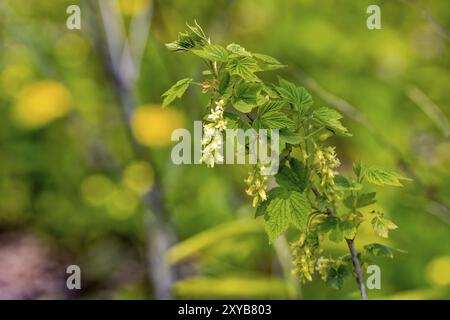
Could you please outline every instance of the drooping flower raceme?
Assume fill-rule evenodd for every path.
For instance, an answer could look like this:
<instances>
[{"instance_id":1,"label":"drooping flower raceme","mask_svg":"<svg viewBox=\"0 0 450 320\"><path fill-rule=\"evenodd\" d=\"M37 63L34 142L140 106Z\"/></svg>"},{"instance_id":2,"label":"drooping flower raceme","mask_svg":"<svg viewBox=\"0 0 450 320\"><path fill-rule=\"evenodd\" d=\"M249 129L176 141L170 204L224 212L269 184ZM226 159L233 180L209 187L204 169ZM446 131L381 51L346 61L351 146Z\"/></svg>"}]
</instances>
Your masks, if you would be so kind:
<instances>
[{"instance_id":1,"label":"drooping flower raceme","mask_svg":"<svg viewBox=\"0 0 450 320\"><path fill-rule=\"evenodd\" d=\"M315 170L320 179L320 189L326 192L326 191L333 190L334 182L334 177L339 173L335 170L340 166L340 162L337 156L334 147L328 147L324 148L317 148L315 153L314 164Z\"/></svg>"},{"instance_id":2,"label":"drooping flower raceme","mask_svg":"<svg viewBox=\"0 0 450 320\"><path fill-rule=\"evenodd\" d=\"M262 171L265 167L260 164L256 164L253 168L249 173L249 175L245 181L248 187L246 190L246 192L248 195L253 197L253 207L255 207L260 203L267 199L266 191L267 187L267 183L268 177L262 174L261 170Z\"/></svg>"},{"instance_id":3,"label":"drooping flower raceme","mask_svg":"<svg viewBox=\"0 0 450 320\"><path fill-rule=\"evenodd\" d=\"M215 163L222 163L224 159L223 154L222 148L223 144L222 137L222 133L226 128L227 122L223 119L224 105L224 100L219 100L216 105L215 108L211 108L211 111L207 118L208 122L203 125L202 151L202 155L199 162L206 163L208 167L214 167Z\"/></svg>"}]
</instances>

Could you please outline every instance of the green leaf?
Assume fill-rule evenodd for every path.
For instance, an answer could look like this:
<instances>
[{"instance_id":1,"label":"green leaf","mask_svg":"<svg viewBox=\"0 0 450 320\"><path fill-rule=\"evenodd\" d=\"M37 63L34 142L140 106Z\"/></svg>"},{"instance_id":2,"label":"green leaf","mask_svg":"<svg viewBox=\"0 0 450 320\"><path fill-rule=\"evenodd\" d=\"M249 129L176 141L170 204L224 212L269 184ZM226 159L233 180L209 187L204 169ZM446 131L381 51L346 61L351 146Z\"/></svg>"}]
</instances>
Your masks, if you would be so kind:
<instances>
[{"instance_id":1,"label":"green leaf","mask_svg":"<svg viewBox=\"0 0 450 320\"><path fill-rule=\"evenodd\" d=\"M395 186L402 186L400 180L407 180L411 181L411 179L404 177L397 173L383 168L378 166L363 166L363 172L364 176L367 180L369 182L373 184L382 186L386 185Z\"/></svg>"},{"instance_id":2,"label":"green leaf","mask_svg":"<svg viewBox=\"0 0 450 320\"><path fill-rule=\"evenodd\" d=\"M356 205L356 208L361 208L372 204L376 202L375 197L376 196L376 192L372 192L370 193L360 194L358 197Z\"/></svg>"},{"instance_id":3,"label":"green leaf","mask_svg":"<svg viewBox=\"0 0 450 320\"><path fill-rule=\"evenodd\" d=\"M257 63L254 59L250 57L245 56L243 57L238 57L229 59L226 69L230 72L231 75L237 75L247 81L251 82L260 81L254 74L254 72L261 71Z\"/></svg>"},{"instance_id":4,"label":"green leaf","mask_svg":"<svg viewBox=\"0 0 450 320\"><path fill-rule=\"evenodd\" d=\"M351 136L347 129L341 124L340 120L343 116L341 114L334 110L326 107L322 107L317 109L313 112L314 119L329 130L338 135L347 136Z\"/></svg>"},{"instance_id":5,"label":"green leaf","mask_svg":"<svg viewBox=\"0 0 450 320\"><path fill-rule=\"evenodd\" d=\"M357 231L354 225L351 221L341 221L339 225L339 227L342 232L344 237L348 239L353 239L356 235L356 231Z\"/></svg>"},{"instance_id":6,"label":"green leaf","mask_svg":"<svg viewBox=\"0 0 450 320\"><path fill-rule=\"evenodd\" d=\"M351 239L355 238L356 232L356 228L353 222L349 221L343 221L333 216L329 216L323 220L319 225L319 232L324 233L329 233L329 239L334 242L341 242L344 238Z\"/></svg>"},{"instance_id":7,"label":"green leaf","mask_svg":"<svg viewBox=\"0 0 450 320\"><path fill-rule=\"evenodd\" d=\"M394 250L391 248L382 244L377 243L373 243L364 246L364 250L369 254L373 256L380 257L384 257L391 258L391 260L394 256Z\"/></svg>"},{"instance_id":8,"label":"green leaf","mask_svg":"<svg viewBox=\"0 0 450 320\"><path fill-rule=\"evenodd\" d=\"M234 94L232 101L234 107L238 110L244 113L250 112L255 106L257 102L257 96L262 87L257 83L249 83L241 82L235 87Z\"/></svg>"},{"instance_id":9,"label":"green leaf","mask_svg":"<svg viewBox=\"0 0 450 320\"><path fill-rule=\"evenodd\" d=\"M361 184L358 183L353 181L350 182L347 178L341 175L338 175L334 177L334 181L336 189L345 191L346 190L359 190L362 188Z\"/></svg>"},{"instance_id":10,"label":"green leaf","mask_svg":"<svg viewBox=\"0 0 450 320\"><path fill-rule=\"evenodd\" d=\"M374 232L381 237L386 238L388 238L389 232L389 230L394 230L398 228L398 226L393 223L393 222L386 218L381 214L377 214L371 221Z\"/></svg>"},{"instance_id":11,"label":"green leaf","mask_svg":"<svg viewBox=\"0 0 450 320\"><path fill-rule=\"evenodd\" d=\"M268 55L255 53L253 55L254 59L255 58L260 62L259 64L262 70L266 71L267 70L274 70L286 67L286 65L281 64L278 60Z\"/></svg>"},{"instance_id":12,"label":"green leaf","mask_svg":"<svg viewBox=\"0 0 450 320\"><path fill-rule=\"evenodd\" d=\"M308 168L301 163L295 158L291 158L290 163L291 167L284 165L281 166L279 171L276 175L275 178L278 184L286 189L291 190L302 192L304 191L308 182L309 175Z\"/></svg>"},{"instance_id":13,"label":"green leaf","mask_svg":"<svg viewBox=\"0 0 450 320\"><path fill-rule=\"evenodd\" d=\"M241 56L245 56L250 57L251 55L251 53L247 51L246 50L246 49L239 45L234 43L231 43L225 48L229 51L237 55Z\"/></svg>"},{"instance_id":14,"label":"green leaf","mask_svg":"<svg viewBox=\"0 0 450 320\"><path fill-rule=\"evenodd\" d=\"M174 100L177 98L181 98L189 86L193 79L189 78L185 78L185 79L180 80L165 92L162 95L164 98L163 102L162 107L166 107L168 105Z\"/></svg>"},{"instance_id":15,"label":"green leaf","mask_svg":"<svg viewBox=\"0 0 450 320\"><path fill-rule=\"evenodd\" d=\"M195 20L195 25L191 26L187 24L188 29L184 32L179 33L177 40L170 43L166 44L166 47L171 51L187 51L192 49L197 46L203 46L209 43L209 40L206 36L204 32Z\"/></svg>"},{"instance_id":16,"label":"green leaf","mask_svg":"<svg viewBox=\"0 0 450 320\"><path fill-rule=\"evenodd\" d=\"M290 103L298 107L298 110L305 109L309 107L314 103L312 97L304 87L298 87L292 83L281 78L280 77L279 82L280 86L276 88L281 97Z\"/></svg>"},{"instance_id":17,"label":"green leaf","mask_svg":"<svg viewBox=\"0 0 450 320\"><path fill-rule=\"evenodd\" d=\"M226 49L219 45L213 44L209 44L204 46L200 49L192 49L191 51L202 58L209 60L214 61L226 62L228 59L228 53Z\"/></svg>"},{"instance_id":18,"label":"green leaf","mask_svg":"<svg viewBox=\"0 0 450 320\"><path fill-rule=\"evenodd\" d=\"M276 196L273 200L271 200L267 207L267 212L265 224L265 228L271 242L284 232L285 232L289 225L292 224L301 231L306 228L308 216L311 210L309 203L305 195L296 191L290 191L284 188L281 193Z\"/></svg>"},{"instance_id":19,"label":"green leaf","mask_svg":"<svg viewBox=\"0 0 450 320\"><path fill-rule=\"evenodd\" d=\"M342 265L330 267L327 272L327 277L326 282L327 286L329 286L337 290L341 290L346 276L350 275L350 271L349 267L343 264Z\"/></svg>"},{"instance_id":20,"label":"green leaf","mask_svg":"<svg viewBox=\"0 0 450 320\"><path fill-rule=\"evenodd\" d=\"M360 208L368 206L376 202L375 198L376 194L375 192L373 192L369 193L361 194L356 197L353 195L348 196L344 201L344 204L347 208L352 209L356 198L355 208Z\"/></svg>"},{"instance_id":21,"label":"green leaf","mask_svg":"<svg viewBox=\"0 0 450 320\"><path fill-rule=\"evenodd\" d=\"M260 127L270 129L279 129L284 128L291 127L296 124L280 109L284 106L285 102L280 100L272 100L263 104L258 110L258 115L257 120L260 126Z\"/></svg>"},{"instance_id":22,"label":"green leaf","mask_svg":"<svg viewBox=\"0 0 450 320\"><path fill-rule=\"evenodd\" d=\"M283 142L295 145L300 143L303 139L303 136L299 133L295 133L287 129L284 129L280 130L280 141L284 141Z\"/></svg>"},{"instance_id":23,"label":"green leaf","mask_svg":"<svg viewBox=\"0 0 450 320\"><path fill-rule=\"evenodd\" d=\"M252 128L251 127L248 122L237 115L229 112L224 112L224 118L227 122L227 128L230 129L242 129L246 130L250 128Z\"/></svg>"},{"instance_id":24,"label":"green leaf","mask_svg":"<svg viewBox=\"0 0 450 320\"><path fill-rule=\"evenodd\" d=\"M259 60L268 64L279 65L281 65L281 63L276 59L268 55L256 53L254 53L253 56L254 57Z\"/></svg>"},{"instance_id":25,"label":"green leaf","mask_svg":"<svg viewBox=\"0 0 450 320\"><path fill-rule=\"evenodd\" d=\"M267 212L267 207L272 200L278 196L283 194L286 190L280 187L276 187L274 188L273 188L267 192L267 199L259 204L259 205L256 210L255 214L255 218L266 214Z\"/></svg>"}]
</instances>

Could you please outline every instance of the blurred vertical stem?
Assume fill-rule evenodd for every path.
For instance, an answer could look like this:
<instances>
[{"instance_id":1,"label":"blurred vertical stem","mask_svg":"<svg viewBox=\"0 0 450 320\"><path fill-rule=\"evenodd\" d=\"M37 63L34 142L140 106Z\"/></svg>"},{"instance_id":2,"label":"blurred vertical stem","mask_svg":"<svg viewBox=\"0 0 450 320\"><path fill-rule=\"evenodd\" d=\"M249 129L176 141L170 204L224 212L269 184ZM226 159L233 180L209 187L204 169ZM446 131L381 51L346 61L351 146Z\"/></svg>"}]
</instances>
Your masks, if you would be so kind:
<instances>
[{"instance_id":1,"label":"blurred vertical stem","mask_svg":"<svg viewBox=\"0 0 450 320\"><path fill-rule=\"evenodd\" d=\"M101 19L103 25L96 24L89 29L94 42L98 49L103 55L102 61L106 72L110 77L120 99L121 111L126 128L126 132L132 147L135 158L144 158L155 168L156 166L148 151L143 149L136 141L132 132L131 120L135 104L134 90L135 82L139 75L141 58L148 38L153 10L153 4L151 0L146 9L142 12L132 17L130 25L130 36L127 40L122 18L118 11L117 2L105 0L98 0L98 9L92 2L84 0L83 5L88 9L83 12L91 14L91 19L87 19L87 23L94 23ZM146 252L148 267L148 274L153 290L154 299L172 299L171 291L174 278L172 270L166 261L165 255L170 245L174 240L174 234L168 224L162 188L162 178L155 169L155 182L152 190L142 195L142 201L146 210L144 222L147 230ZM97 9L102 19L94 16ZM99 30L104 29L104 38Z\"/></svg>"}]
</instances>

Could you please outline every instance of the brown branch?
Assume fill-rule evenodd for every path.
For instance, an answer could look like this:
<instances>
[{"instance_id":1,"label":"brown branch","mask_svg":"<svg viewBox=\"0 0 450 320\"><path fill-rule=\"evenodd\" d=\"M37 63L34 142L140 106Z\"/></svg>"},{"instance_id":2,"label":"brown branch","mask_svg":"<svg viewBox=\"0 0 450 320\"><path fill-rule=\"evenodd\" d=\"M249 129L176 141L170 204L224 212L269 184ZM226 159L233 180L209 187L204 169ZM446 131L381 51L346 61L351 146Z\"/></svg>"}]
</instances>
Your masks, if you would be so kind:
<instances>
[{"instance_id":1,"label":"brown branch","mask_svg":"<svg viewBox=\"0 0 450 320\"><path fill-rule=\"evenodd\" d=\"M366 293L362 271L360 262L357 256L357 253L354 244L354 240L352 239L347 239L348 238L344 239L346 240L352 259L352 260L356 275L356 279L361 295L361 299L364 300L368 300L368 298Z\"/></svg>"}]
</instances>

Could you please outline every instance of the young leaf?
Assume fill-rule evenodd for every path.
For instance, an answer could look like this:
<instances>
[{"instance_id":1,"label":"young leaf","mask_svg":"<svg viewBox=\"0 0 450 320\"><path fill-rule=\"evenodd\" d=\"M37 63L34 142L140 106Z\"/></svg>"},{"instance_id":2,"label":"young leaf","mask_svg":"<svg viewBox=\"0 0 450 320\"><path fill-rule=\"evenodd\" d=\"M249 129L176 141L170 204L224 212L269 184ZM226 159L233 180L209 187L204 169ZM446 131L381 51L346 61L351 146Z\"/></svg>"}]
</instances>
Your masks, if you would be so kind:
<instances>
[{"instance_id":1,"label":"young leaf","mask_svg":"<svg viewBox=\"0 0 450 320\"><path fill-rule=\"evenodd\" d=\"M378 257L378 256L383 257L391 258L391 260L394 256L393 249L387 246L377 243L373 243L364 246L364 250L370 255Z\"/></svg>"},{"instance_id":2,"label":"young leaf","mask_svg":"<svg viewBox=\"0 0 450 320\"><path fill-rule=\"evenodd\" d=\"M293 105L297 106L298 110L304 109L310 107L313 103L312 96L308 93L306 89L302 87L298 87L292 83L281 78L280 77L279 82L280 86L276 88L281 97Z\"/></svg>"},{"instance_id":3,"label":"young leaf","mask_svg":"<svg viewBox=\"0 0 450 320\"><path fill-rule=\"evenodd\" d=\"M336 134L346 136L351 136L347 129L341 124L340 119L342 118L341 114L334 110L326 107L322 107L314 110L313 115L316 120L322 125Z\"/></svg>"},{"instance_id":4,"label":"young leaf","mask_svg":"<svg viewBox=\"0 0 450 320\"><path fill-rule=\"evenodd\" d=\"M187 24L188 29L184 32L180 32L177 40L170 43L166 44L166 47L171 51L187 51L197 46L203 46L209 43L209 40L206 36L204 32L195 20L195 25L191 26Z\"/></svg>"},{"instance_id":5,"label":"young leaf","mask_svg":"<svg viewBox=\"0 0 450 320\"><path fill-rule=\"evenodd\" d=\"M285 189L284 189L280 187L275 187L267 192L267 198L265 201L261 202L259 206L257 208L255 214L255 218L266 214L267 212L267 207L272 200L285 192Z\"/></svg>"},{"instance_id":6,"label":"young leaf","mask_svg":"<svg viewBox=\"0 0 450 320\"><path fill-rule=\"evenodd\" d=\"M338 175L334 177L334 181L336 189L345 191L346 190L359 190L362 188L361 184L358 183L353 181L351 183L348 179L341 175Z\"/></svg>"},{"instance_id":7,"label":"young leaf","mask_svg":"<svg viewBox=\"0 0 450 320\"><path fill-rule=\"evenodd\" d=\"M405 177L395 172L387 170L378 166L363 166L364 176L367 180L369 182L373 184L382 186L386 185L395 186L402 186L400 180L412 180Z\"/></svg>"},{"instance_id":8,"label":"young leaf","mask_svg":"<svg viewBox=\"0 0 450 320\"><path fill-rule=\"evenodd\" d=\"M191 52L192 52L200 57L208 60L215 61L226 62L228 58L228 53L226 49L219 45L215 45L209 44L204 46L200 49L192 49Z\"/></svg>"},{"instance_id":9,"label":"young leaf","mask_svg":"<svg viewBox=\"0 0 450 320\"><path fill-rule=\"evenodd\" d=\"M284 113L281 109L285 103L279 100L272 100L265 103L259 108L258 112L258 116L257 120L260 122L260 127L270 129L279 129L284 128L291 127L296 124Z\"/></svg>"},{"instance_id":10,"label":"young leaf","mask_svg":"<svg viewBox=\"0 0 450 320\"><path fill-rule=\"evenodd\" d=\"M243 57L238 57L230 59L227 64L227 69L231 75L237 75L247 81L251 82L260 81L253 73L261 70L258 65L254 59L250 57L245 56Z\"/></svg>"},{"instance_id":11,"label":"young leaf","mask_svg":"<svg viewBox=\"0 0 450 320\"><path fill-rule=\"evenodd\" d=\"M333 266L328 269L327 273L326 284L331 287L337 290L341 290L346 276L350 275L350 268L343 264L339 266Z\"/></svg>"},{"instance_id":12,"label":"young leaf","mask_svg":"<svg viewBox=\"0 0 450 320\"><path fill-rule=\"evenodd\" d=\"M375 198L376 194L375 192L371 192L373 193L369 193L361 194L357 197L353 195L348 196L344 201L344 205L349 209L353 209L353 205L355 205L355 208L360 208L368 206L376 202ZM354 203L355 201L355 197L356 199L356 203Z\"/></svg>"},{"instance_id":13,"label":"young leaf","mask_svg":"<svg viewBox=\"0 0 450 320\"><path fill-rule=\"evenodd\" d=\"M242 82L235 87L234 95L232 101L234 107L238 110L244 113L250 112L255 106L257 102L257 94L261 89L261 85L257 83L248 83Z\"/></svg>"},{"instance_id":14,"label":"young leaf","mask_svg":"<svg viewBox=\"0 0 450 320\"><path fill-rule=\"evenodd\" d=\"M398 226L393 223L393 222L386 218L381 214L377 214L371 221L373 228L374 232L381 237L386 238L388 238L389 232L389 230L394 230L398 228Z\"/></svg>"},{"instance_id":15,"label":"young leaf","mask_svg":"<svg viewBox=\"0 0 450 320\"><path fill-rule=\"evenodd\" d=\"M376 194L376 192L372 192L370 193L360 194L358 197L356 205L356 208L360 208L368 206L376 202L375 198Z\"/></svg>"},{"instance_id":16,"label":"young leaf","mask_svg":"<svg viewBox=\"0 0 450 320\"><path fill-rule=\"evenodd\" d=\"M284 141L283 142L295 145L300 143L303 139L302 135L299 133L295 133L287 129L284 129L280 130L280 141Z\"/></svg>"},{"instance_id":17,"label":"young leaf","mask_svg":"<svg viewBox=\"0 0 450 320\"><path fill-rule=\"evenodd\" d=\"M227 128L230 129L241 129L248 130L246 129L252 128L251 127L247 121L243 119L239 116L235 114L227 112L224 112L224 119L226 119L227 123Z\"/></svg>"},{"instance_id":18,"label":"young leaf","mask_svg":"<svg viewBox=\"0 0 450 320\"><path fill-rule=\"evenodd\" d=\"M234 43L231 43L225 48L229 51L237 55L241 56L245 56L250 57L251 55L251 53L247 51L246 50L246 49L239 45Z\"/></svg>"},{"instance_id":19,"label":"young leaf","mask_svg":"<svg viewBox=\"0 0 450 320\"><path fill-rule=\"evenodd\" d=\"M289 190L293 190L301 192L304 190L306 183L305 179L306 180L304 176L301 176L296 172L287 166L286 165L282 165L279 170L275 177L276 180L279 185Z\"/></svg>"},{"instance_id":20,"label":"young leaf","mask_svg":"<svg viewBox=\"0 0 450 320\"><path fill-rule=\"evenodd\" d=\"M277 60L274 58L270 56L263 54L254 53L253 56L255 58L260 62L261 69L265 71L268 70L275 70L280 68L287 67L286 66L282 64Z\"/></svg>"},{"instance_id":21,"label":"young leaf","mask_svg":"<svg viewBox=\"0 0 450 320\"><path fill-rule=\"evenodd\" d=\"M305 195L296 191L290 191L284 188L283 192L277 195L267 206L267 212L265 224L266 231L269 237L269 241L271 242L288 229L289 224L293 224L297 228L302 231L306 227L308 216L311 210L307 199Z\"/></svg>"},{"instance_id":22,"label":"young leaf","mask_svg":"<svg viewBox=\"0 0 450 320\"><path fill-rule=\"evenodd\" d=\"M162 107L166 107L168 105L174 100L177 98L181 98L182 96L189 86L193 79L189 78L185 78L185 79L180 80L165 92L162 95L164 98L163 102Z\"/></svg>"}]
</instances>

